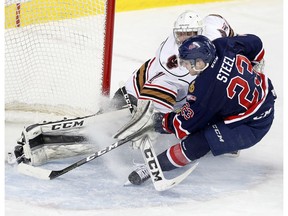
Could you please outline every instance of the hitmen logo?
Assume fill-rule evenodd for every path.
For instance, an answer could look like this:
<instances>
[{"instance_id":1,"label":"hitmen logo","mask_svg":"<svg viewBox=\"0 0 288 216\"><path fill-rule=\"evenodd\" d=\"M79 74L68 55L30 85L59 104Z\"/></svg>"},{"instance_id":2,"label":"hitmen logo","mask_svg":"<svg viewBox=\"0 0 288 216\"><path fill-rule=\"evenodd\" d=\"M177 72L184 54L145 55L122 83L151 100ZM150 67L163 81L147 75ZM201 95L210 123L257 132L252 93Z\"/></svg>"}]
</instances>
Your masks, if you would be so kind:
<instances>
[{"instance_id":1,"label":"hitmen logo","mask_svg":"<svg viewBox=\"0 0 288 216\"><path fill-rule=\"evenodd\" d=\"M144 154L147 160L148 165L154 178L154 181L157 181L162 180L162 177L158 175L160 175L159 169L155 160L152 150L149 148L144 150Z\"/></svg>"}]
</instances>

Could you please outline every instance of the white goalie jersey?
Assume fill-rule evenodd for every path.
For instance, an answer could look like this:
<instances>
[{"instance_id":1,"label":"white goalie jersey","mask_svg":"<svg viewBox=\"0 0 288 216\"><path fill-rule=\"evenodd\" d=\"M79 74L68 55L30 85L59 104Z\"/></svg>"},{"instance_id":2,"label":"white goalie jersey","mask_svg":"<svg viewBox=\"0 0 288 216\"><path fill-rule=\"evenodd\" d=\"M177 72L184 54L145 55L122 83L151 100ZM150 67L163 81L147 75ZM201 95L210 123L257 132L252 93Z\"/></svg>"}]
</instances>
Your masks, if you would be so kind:
<instances>
[{"instance_id":1,"label":"white goalie jersey","mask_svg":"<svg viewBox=\"0 0 288 216\"><path fill-rule=\"evenodd\" d=\"M178 50L178 46L175 41L173 34L171 34L160 46L157 52L155 57L147 61L137 70L130 77L126 83L126 88L128 93L139 99L145 99L154 101L155 108L160 112L165 113L181 107L186 101L187 89L190 82L194 79L184 67L178 67L177 60Z\"/></svg>"},{"instance_id":2,"label":"white goalie jersey","mask_svg":"<svg viewBox=\"0 0 288 216\"><path fill-rule=\"evenodd\" d=\"M196 77L189 74L188 70L186 68L178 66L177 59L179 54L178 49L179 46L176 42L173 34L172 34L163 42L162 42L156 53L155 57L147 61L137 70L130 76L125 85L128 93L139 99L146 99L154 101L154 105L156 110L163 113L167 113L182 107L186 101L186 97L189 85ZM235 35L232 29L225 19L221 16L212 14L207 16L203 19L204 27L202 34L213 40L220 37L233 36Z\"/></svg>"}]
</instances>

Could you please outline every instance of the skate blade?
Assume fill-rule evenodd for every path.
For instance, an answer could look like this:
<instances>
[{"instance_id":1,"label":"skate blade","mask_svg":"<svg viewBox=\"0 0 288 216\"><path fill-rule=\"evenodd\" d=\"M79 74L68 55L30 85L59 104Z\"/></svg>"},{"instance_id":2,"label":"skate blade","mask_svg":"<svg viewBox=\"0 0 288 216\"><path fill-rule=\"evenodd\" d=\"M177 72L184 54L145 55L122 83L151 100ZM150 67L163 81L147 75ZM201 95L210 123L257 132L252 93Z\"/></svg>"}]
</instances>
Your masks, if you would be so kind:
<instances>
[{"instance_id":1,"label":"skate blade","mask_svg":"<svg viewBox=\"0 0 288 216\"><path fill-rule=\"evenodd\" d=\"M129 186L127 187L131 186L134 186L134 184L133 184L128 180L122 185L125 187Z\"/></svg>"}]
</instances>

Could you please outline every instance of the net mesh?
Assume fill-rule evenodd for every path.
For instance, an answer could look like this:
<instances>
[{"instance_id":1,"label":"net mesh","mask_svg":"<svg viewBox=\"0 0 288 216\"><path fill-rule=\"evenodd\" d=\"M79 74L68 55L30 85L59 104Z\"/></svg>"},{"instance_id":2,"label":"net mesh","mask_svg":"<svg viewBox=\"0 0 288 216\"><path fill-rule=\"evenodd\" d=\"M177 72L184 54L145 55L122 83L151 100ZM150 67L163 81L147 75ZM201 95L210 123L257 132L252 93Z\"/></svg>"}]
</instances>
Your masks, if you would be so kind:
<instances>
[{"instance_id":1,"label":"net mesh","mask_svg":"<svg viewBox=\"0 0 288 216\"><path fill-rule=\"evenodd\" d=\"M85 115L95 113L98 109L99 96L101 93L101 89L103 65L103 49L105 30L105 21L106 1L96 0L28 0L24 1L5 1L5 111L20 111L56 113L63 115L70 115L74 116Z\"/></svg>"}]
</instances>

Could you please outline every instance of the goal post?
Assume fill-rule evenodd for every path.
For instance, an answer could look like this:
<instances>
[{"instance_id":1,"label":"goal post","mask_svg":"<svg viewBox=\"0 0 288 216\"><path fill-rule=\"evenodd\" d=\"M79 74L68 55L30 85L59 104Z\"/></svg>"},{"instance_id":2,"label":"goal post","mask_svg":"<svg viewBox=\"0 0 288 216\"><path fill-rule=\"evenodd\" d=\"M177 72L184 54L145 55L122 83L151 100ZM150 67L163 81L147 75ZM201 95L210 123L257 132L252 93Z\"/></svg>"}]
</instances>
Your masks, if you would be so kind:
<instances>
[{"instance_id":1,"label":"goal post","mask_svg":"<svg viewBox=\"0 0 288 216\"><path fill-rule=\"evenodd\" d=\"M72 116L89 115L98 111L101 95L109 96L110 90L114 24L115 8L115 0L5 0L5 111L19 111L45 113L54 113L64 116L68 115Z\"/></svg>"},{"instance_id":2,"label":"goal post","mask_svg":"<svg viewBox=\"0 0 288 216\"><path fill-rule=\"evenodd\" d=\"M103 73L102 94L106 96L109 96L110 92L111 79L112 61L113 42L114 28L115 8L115 0L108 0L108 2L109 2L107 7L106 12L108 16L106 16L106 30L104 46L104 64Z\"/></svg>"}]
</instances>

